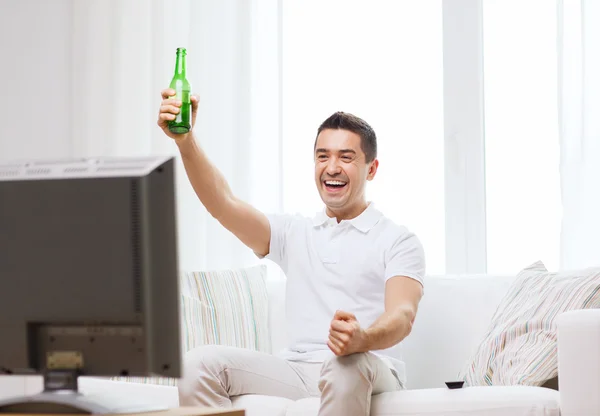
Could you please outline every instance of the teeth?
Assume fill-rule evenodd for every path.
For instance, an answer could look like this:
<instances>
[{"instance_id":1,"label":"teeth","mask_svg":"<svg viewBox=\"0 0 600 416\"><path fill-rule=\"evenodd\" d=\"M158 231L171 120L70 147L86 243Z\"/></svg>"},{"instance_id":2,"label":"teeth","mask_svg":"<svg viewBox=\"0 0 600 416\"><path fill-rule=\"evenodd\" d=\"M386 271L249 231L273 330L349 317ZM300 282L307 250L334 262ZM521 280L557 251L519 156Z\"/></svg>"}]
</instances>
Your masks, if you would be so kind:
<instances>
[{"instance_id":1,"label":"teeth","mask_svg":"<svg viewBox=\"0 0 600 416\"><path fill-rule=\"evenodd\" d=\"M340 185L345 185L345 182L339 181L326 181L324 182L328 185L337 185L342 186Z\"/></svg>"}]
</instances>

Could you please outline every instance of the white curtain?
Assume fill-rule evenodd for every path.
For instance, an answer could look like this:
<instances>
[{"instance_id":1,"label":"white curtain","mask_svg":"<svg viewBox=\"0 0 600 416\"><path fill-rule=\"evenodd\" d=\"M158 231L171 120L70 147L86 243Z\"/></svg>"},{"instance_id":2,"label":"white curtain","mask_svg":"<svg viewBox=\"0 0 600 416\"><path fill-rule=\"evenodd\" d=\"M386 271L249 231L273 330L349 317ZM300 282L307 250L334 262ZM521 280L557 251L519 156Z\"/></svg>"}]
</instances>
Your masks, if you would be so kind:
<instances>
[{"instance_id":1,"label":"white curtain","mask_svg":"<svg viewBox=\"0 0 600 416\"><path fill-rule=\"evenodd\" d=\"M566 269L596 266L600 266L600 46L600 3L596 0L560 0L558 9L559 29L558 45L559 49L559 109L561 160L560 164L563 213L561 240L561 268Z\"/></svg>"},{"instance_id":2,"label":"white curtain","mask_svg":"<svg viewBox=\"0 0 600 416\"><path fill-rule=\"evenodd\" d=\"M199 141L211 159L226 177L235 194L264 211L277 211L281 208L278 157L280 144L279 127L279 98L278 15L277 0L236 1L232 0L169 1L165 0L75 0L72 4L72 112L73 156L102 156L175 155L178 161L178 207L180 267L186 270L200 270L238 267L258 262L252 253L205 211L188 183L175 146L156 125L161 89L168 87L174 68L176 47L187 47L188 78L192 84L193 92L200 95L200 107L195 129Z\"/></svg>"}]
</instances>

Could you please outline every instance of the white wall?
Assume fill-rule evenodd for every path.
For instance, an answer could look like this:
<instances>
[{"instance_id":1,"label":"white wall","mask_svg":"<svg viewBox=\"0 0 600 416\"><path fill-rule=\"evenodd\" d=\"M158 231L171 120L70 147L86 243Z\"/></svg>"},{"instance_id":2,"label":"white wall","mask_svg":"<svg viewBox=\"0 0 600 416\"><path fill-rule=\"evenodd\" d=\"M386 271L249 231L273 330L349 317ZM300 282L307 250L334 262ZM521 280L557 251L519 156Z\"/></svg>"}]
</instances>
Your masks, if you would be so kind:
<instances>
[{"instance_id":1,"label":"white wall","mask_svg":"<svg viewBox=\"0 0 600 416\"><path fill-rule=\"evenodd\" d=\"M70 110L70 61L71 0L38 1L34 0L0 0L0 77L2 88L0 96L0 160L11 159L69 156L71 151Z\"/></svg>"}]
</instances>

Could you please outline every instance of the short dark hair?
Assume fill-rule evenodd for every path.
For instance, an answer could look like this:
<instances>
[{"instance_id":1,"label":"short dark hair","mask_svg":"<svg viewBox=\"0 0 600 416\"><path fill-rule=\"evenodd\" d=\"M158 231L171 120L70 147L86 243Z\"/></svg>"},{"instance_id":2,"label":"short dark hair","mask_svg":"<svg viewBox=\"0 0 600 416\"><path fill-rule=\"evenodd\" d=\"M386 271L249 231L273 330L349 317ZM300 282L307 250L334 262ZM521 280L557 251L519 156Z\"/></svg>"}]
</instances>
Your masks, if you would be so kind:
<instances>
[{"instance_id":1,"label":"short dark hair","mask_svg":"<svg viewBox=\"0 0 600 416\"><path fill-rule=\"evenodd\" d=\"M360 136L361 142L361 149L365 155L367 164L371 162L377 157L377 141L375 132L367 122L360 118L349 113L338 111L333 114L324 121L318 128L317 137L324 129L342 129L350 131ZM316 138L315 140L315 149L316 147Z\"/></svg>"}]
</instances>

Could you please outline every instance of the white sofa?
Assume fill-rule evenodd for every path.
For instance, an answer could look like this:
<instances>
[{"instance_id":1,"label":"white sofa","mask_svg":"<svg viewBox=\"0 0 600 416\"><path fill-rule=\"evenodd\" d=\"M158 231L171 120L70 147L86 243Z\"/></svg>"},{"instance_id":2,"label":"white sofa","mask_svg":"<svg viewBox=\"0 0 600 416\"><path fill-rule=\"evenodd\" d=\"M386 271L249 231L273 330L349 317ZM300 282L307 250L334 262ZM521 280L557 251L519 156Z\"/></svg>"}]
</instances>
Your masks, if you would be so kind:
<instances>
[{"instance_id":1,"label":"white sofa","mask_svg":"<svg viewBox=\"0 0 600 416\"><path fill-rule=\"evenodd\" d=\"M559 324L559 373L560 391L539 387L512 386L508 387L467 387L455 390L448 389L443 382L455 380L485 331L498 303L514 278L507 276L471 275L467 276L431 276L426 278L425 294L412 333L403 344L403 353L407 368L407 391L379 394L372 401L372 415L439 416L586 416L600 415L600 310L570 312L562 315ZM121 395L175 407L179 404L176 387L122 382L84 377L79 383L83 393ZM247 395L234 399L235 406L246 409L247 416L312 416L317 414L319 404L318 397L295 401L267 396ZM283 282L269 282L271 342L273 350L277 351L285 344ZM21 394L32 394L41 391L41 379L37 377L0 377L0 397Z\"/></svg>"}]
</instances>

